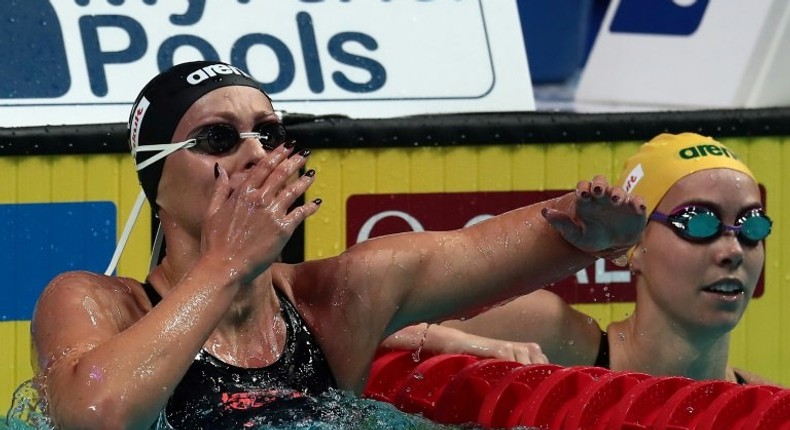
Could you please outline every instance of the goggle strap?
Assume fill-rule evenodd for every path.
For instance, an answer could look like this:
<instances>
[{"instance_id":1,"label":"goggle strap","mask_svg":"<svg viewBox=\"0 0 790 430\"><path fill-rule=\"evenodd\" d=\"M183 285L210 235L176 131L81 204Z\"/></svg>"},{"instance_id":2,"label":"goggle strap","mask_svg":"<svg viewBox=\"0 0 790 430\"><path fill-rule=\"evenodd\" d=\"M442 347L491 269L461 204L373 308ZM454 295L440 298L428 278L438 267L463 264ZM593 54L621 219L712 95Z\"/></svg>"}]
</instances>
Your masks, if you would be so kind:
<instances>
[{"instance_id":1,"label":"goggle strap","mask_svg":"<svg viewBox=\"0 0 790 430\"><path fill-rule=\"evenodd\" d=\"M197 143L195 139L191 139L187 141L167 144L147 145L139 147L137 151L159 151L159 153L154 155L151 157L136 165L136 170L139 171L161 160L174 152L183 148L188 148L193 146Z\"/></svg>"},{"instance_id":2,"label":"goggle strap","mask_svg":"<svg viewBox=\"0 0 790 430\"><path fill-rule=\"evenodd\" d=\"M104 274L108 276L112 275L116 268L122 253L130 235L133 227L138 217L139 213L146 198L144 192L141 190L134 204L131 212L127 220L122 233L115 250L112 258Z\"/></svg>"}]
</instances>

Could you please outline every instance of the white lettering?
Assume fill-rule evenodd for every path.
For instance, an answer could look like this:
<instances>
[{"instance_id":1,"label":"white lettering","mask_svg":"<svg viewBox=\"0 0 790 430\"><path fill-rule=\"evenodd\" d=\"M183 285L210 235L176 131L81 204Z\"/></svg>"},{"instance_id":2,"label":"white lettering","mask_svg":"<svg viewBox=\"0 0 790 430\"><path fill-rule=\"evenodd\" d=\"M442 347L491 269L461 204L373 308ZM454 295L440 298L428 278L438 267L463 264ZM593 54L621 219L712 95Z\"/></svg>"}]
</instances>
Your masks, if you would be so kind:
<instances>
[{"instance_id":1,"label":"white lettering","mask_svg":"<svg viewBox=\"0 0 790 430\"><path fill-rule=\"evenodd\" d=\"M631 282L631 273L627 270L621 270L607 271L605 265L605 259L598 259L595 263L595 280L596 284L625 283Z\"/></svg>"},{"instance_id":2,"label":"white lettering","mask_svg":"<svg viewBox=\"0 0 790 430\"><path fill-rule=\"evenodd\" d=\"M495 215L487 214L481 214L483 215L478 215L469 220L463 227L467 227L478 223L493 217Z\"/></svg>"},{"instance_id":3,"label":"white lettering","mask_svg":"<svg viewBox=\"0 0 790 430\"><path fill-rule=\"evenodd\" d=\"M424 228L418 220L409 214L401 211L392 210L390 211L384 211L370 217L362 226L357 236L356 243L360 243L370 238L370 234L375 225L381 220L385 218L392 217L400 218L407 222L412 231L420 232L424 231Z\"/></svg>"},{"instance_id":4,"label":"white lettering","mask_svg":"<svg viewBox=\"0 0 790 430\"><path fill-rule=\"evenodd\" d=\"M214 64L212 65L206 66L191 73L187 77L187 82L192 85L197 85L209 78L219 75L226 75L235 74L247 77L251 76L237 67L223 64Z\"/></svg>"},{"instance_id":5,"label":"white lettering","mask_svg":"<svg viewBox=\"0 0 790 430\"><path fill-rule=\"evenodd\" d=\"M586 271L586 269L582 269L577 272L575 276L578 284L588 284L590 283L588 275Z\"/></svg>"},{"instance_id":6,"label":"white lettering","mask_svg":"<svg viewBox=\"0 0 790 430\"><path fill-rule=\"evenodd\" d=\"M634 188L645 174L640 163L626 176L625 182L622 186L625 191L630 194Z\"/></svg>"},{"instance_id":7,"label":"white lettering","mask_svg":"<svg viewBox=\"0 0 790 430\"><path fill-rule=\"evenodd\" d=\"M150 103L144 96L136 106L134 115L129 126L130 128L130 147L132 156L136 156L137 149L139 144L139 134L141 125Z\"/></svg>"},{"instance_id":8,"label":"white lettering","mask_svg":"<svg viewBox=\"0 0 790 430\"><path fill-rule=\"evenodd\" d=\"M187 80L188 83L192 85L196 85L202 82L209 77L207 73L202 70L198 70L188 75Z\"/></svg>"}]
</instances>

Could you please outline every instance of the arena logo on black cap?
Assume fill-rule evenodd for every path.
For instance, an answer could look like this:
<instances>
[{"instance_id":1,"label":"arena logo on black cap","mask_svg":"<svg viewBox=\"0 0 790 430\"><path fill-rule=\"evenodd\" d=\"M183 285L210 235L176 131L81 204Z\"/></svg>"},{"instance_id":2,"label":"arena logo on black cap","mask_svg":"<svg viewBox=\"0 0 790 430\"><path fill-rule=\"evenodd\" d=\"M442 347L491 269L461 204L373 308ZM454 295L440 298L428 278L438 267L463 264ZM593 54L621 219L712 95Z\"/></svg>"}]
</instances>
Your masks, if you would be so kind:
<instances>
[{"instance_id":1,"label":"arena logo on black cap","mask_svg":"<svg viewBox=\"0 0 790 430\"><path fill-rule=\"evenodd\" d=\"M251 79L251 76L240 69L236 67L221 63L206 66L195 71L187 75L187 82L192 85L197 85L210 78L219 75L226 75L237 74Z\"/></svg>"}]
</instances>

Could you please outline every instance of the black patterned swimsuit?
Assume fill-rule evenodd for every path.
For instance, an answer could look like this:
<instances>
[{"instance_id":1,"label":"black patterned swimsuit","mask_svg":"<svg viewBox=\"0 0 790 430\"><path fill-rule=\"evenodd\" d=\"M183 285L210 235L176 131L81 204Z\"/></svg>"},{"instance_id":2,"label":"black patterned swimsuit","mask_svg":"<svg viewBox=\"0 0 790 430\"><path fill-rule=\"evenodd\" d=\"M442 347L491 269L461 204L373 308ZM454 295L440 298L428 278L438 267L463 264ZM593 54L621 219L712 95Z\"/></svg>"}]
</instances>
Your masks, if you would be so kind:
<instances>
[{"instance_id":1,"label":"black patterned swimsuit","mask_svg":"<svg viewBox=\"0 0 790 430\"><path fill-rule=\"evenodd\" d=\"M281 311L286 327L286 343L282 355L271 365L261 368L242 368L225 363L201 349L194 361L176 388L160 418L160 428L163 420L166 428L183 429L236 429L291 422L315 415L316 395L336 387L335 379L318 344L285 294L275 289L281 304ZM151 285L146 283L142 285L154 306L162 299Z\"/></svg>"},{"instance_id":2,"label":"black patterned swimsuit","mask_svg":"<svg viewBox=\"0 0 790 430\"><path fill-rule=\"evenodd\" d=\"M594 366L609 369L610 367L609 349L608 336L607 332L602 330L598 353L595 361ZM748 383L746 379L738 373L734 371L735 378L737 383L741 385L745 385Z\"/></svg>"}]
</instances>

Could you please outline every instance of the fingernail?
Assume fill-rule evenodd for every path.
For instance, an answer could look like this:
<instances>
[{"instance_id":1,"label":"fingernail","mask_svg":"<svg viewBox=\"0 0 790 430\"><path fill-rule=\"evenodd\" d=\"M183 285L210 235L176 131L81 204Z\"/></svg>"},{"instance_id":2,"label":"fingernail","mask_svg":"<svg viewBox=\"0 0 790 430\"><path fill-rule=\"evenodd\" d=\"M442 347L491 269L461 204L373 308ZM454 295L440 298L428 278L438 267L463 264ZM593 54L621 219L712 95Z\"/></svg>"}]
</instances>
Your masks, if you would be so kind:
<instances>
[{"instance_id":1,"label":"fingernail","mask_svg":"<svg viewBox=\"0 0 790 430\"><path fill-rule=\"evenodd\" d=\"M303 157L305 157L309 156L311 152L309 148L305 148L305 149L300 150L298 154Z\"/></svg>"},{"instance_id":2,"label":"fingernail","mask_svg":"<svg viewBox=\"0 0 790 430\"><path fill-rule=\"evenodd\" d=\"M547 213L548 213L548 209L544 207L544 208L541 209L541 212L542 216L546 217Z\"/></svg>"},{"instance_id":3,"label":"fingernail","mask_svg":"<svg viewBox=\"0 0 790 430\"><path fill-rule=\"evenodd\" d=\"M317 204L315 205L320 205L322 203L322 199L318 198L317 197L314 201L313 199L313 203Z\"/></svg>"},{"instance_id":4,"label":"fingernail","mask_svg":"<svg viewBox=\"0 0 790 430\"><path fill-rule=\"evenodd\" d=\"M598 186L595 186L593 190L596 194L601 192L602 190L602 188Z\"/></svg>"},{"instance_id":5,"label":"fingernail","mask_svg":"<svg viewBox=\"0 0 790 430\"><path fill-rule=\"evenodd\" d=\"M306 176L311 177L315 175L315 171L314 169L310 169L303 175Z\"/></svg>"},{"instance_id":6,"label":"fingernail","mask_svg":"<svg viewBox=\"0 0 790 430\"><path fill-rule=\"evenodd\" d=\"M584 198L588 198L590 195L590 193L586 191L582 191L581 194L582 197Z\"/></svg>"},{"instance_id":7,"label":"fingernail","mask_svg":"<svg viewBox=\"0 0 790 430\"><path fill-rule=\"evenodd\" d=\"M292 140L285 143L284 146L286 149L290 149L294 147L295 145L295 140Z\"/></svg>"},{"instance_id":8,"label":"fingernail","mask_svg":"<svg viewBox=\"0 0 790 430\"><path fill-rule=\"evenodd\" d=\"M642 204L639 206L642 211L645 211L646 210L646 206L643 204Z\"/></svg>"},{"instance_id":9,"label":"fingernail","mask_svg":"<svg viewBox=\"0 0 790 430\"><path fill-rule=\"evenodd\" d=\"M615 195L613 196L612 196L611 200L616 203L620 201L620 196L616 195Z\"/></svg>"},{"instance_id":10,"label":"fingernail","mask_svg":"<svg viewBox=\"0 0 790 430\"><path fill-rule=\"evenodd\" d=\"M219 167L218 163L215 163L214 170L214 175L216 180L218 178L220 173L219 171Z\"/></svg>"}]
</instances>

